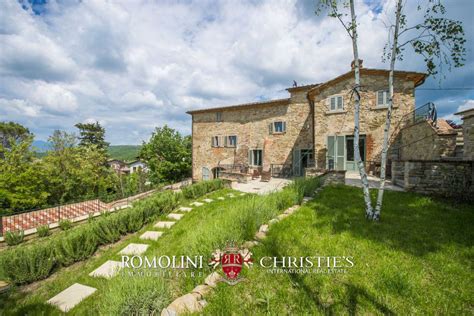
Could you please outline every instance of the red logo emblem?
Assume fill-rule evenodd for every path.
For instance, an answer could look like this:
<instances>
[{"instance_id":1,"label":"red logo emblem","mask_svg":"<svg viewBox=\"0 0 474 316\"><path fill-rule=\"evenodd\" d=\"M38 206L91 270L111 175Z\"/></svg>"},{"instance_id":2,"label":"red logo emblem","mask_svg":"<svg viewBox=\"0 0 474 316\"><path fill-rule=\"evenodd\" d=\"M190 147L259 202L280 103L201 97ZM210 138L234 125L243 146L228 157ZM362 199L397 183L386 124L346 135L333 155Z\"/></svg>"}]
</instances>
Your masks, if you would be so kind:
<instances>
[{"instance_id":1,"label":"red logo emblem","mask_svg":"<svg viewBox=\"0 0 474 316\"><path fill-rule=\"evenodd\" d=\"M251 252L247 249L240 249L236 247L234 243L228 243L223 252L219 248L212 254L213 256L209 264L215 269L220 263L222 266L222 270L225 275L225 281L229 284L233 285L241 281L243 279L238 277L244 265L249 268L252 263Z\"/></svg>"}]
</instances>

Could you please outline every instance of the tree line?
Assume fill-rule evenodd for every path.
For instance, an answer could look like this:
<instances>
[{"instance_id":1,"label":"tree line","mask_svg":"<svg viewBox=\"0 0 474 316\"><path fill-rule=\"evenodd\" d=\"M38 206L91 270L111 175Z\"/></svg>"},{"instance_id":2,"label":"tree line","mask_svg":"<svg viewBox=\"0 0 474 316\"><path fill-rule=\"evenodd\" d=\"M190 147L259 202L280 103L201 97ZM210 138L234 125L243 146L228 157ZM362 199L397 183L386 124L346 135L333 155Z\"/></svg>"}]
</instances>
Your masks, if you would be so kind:
<instances>
[{"instance_id":1,"label":"tree line","mask_svg":"<svg viewBox=\"0 0 474 316\"><path fill-rule=\"evenodd\" d=\"M34 134L26 127L14 122L0 122L0 214L9 214L21 211L35 209L98 198L104 201L109 201L122 198L142 192L165 183L177 181L189 176L191 172L191 138L183 135L167 126L156 128L149 141L143 143L138 157L148 165L148 172L141 170L131 174L119 174L107 164L110 159L108 152L109 143L105 141L105 128L98 123L79 123L74 126L78 129L78 135L56 129L48 139L50 148L42 159L38 158L33 147Z\"/></svg>"}]
</instances>

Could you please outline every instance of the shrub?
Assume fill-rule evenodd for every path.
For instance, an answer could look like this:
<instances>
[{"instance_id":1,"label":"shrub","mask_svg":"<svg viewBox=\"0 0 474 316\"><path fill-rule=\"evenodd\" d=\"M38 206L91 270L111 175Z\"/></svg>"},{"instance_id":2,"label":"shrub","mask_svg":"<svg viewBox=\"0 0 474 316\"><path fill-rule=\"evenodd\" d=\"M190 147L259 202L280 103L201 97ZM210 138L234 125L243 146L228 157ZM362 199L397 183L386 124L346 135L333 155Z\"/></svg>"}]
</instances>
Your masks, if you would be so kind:
<instances>
[{"instance_id":1,"label":"shrub","mask_svg":"<svg viewBox=\"0 0 474 316\"><path fill-rule=\"evenodd\" d=\"M59 221L59 225L60 229L64 231L68 230L72 228L72 222L70 220L66 219L67 220L63 220Z\"/></svg>"},{"instance_id":2,"label":"shrub","mask_svg":"<svg viewBox=\"0 0 474 316\"><path fill-rule=\"evenodd\" d=\"M204 195L207 193L217 190L223 187L223 181L220 179L213 179L215 180L204 181L194 184L191 185L183 188L182 191L184 197L190 199L194 199Z\"/></svg>"},{"instance_id":3,"label":"shrub","mask_svg":"<svg viewBox=\"0 0 474 316\"><path fill-rule=\"evenodd\" d=\"M7 250L2 253L1 263L4 268L4 272L7 278L9 278L13 283L20 284L28 283L45 278L50 275L55 266L55 261L50 243L45 243L43 244L35 244L34 246L26 247L19 247L11 250Z\"/></svg>"},{"instance_id":4,"label":"shrub","mask_svg":"<svg viewBox=\"0 0 474 316\"><path fill-rule=\"evenodd\" d=\"M24 231L22 230L20 231L7 231L5 234L4 239L5 237L5 242L10 246L17 245L23 242L24 238Z\"/></svg>"},{"instance_id":5,"label":"shrub","mask_svg":"<svg viewBox=\"0 0 474 316\"><path fill-rule=\"evenodd\" d=\"M37 227L37 233L39 237L46 237L50 235L50 232L49 225L42 225Z\"/></svg>"},{"instance_id":6,"label":"shrub","mask_svg":"<svg viewBox=\"0 0 474 316\"><path fill-rule=\"evenodd\" d=\"M86 227L84 229L80 229L69 232L62 238L60 240L56 240L54 246L54 253L55 257L60 264L64 266L67 266L77 261L83 260L89 257L94 253L97 248L98 244L97 239L95 235L90 228Z\"/></svg>"},{"instance_id":7,"label":"shrub","mask_svg":"<svg viewBox=\"0 0 474 316\"><path fill-rule=\"evenodd\" d=\"M99 244L104 244L111 243L115 242L120 239L121 235L127 233L127 224L128 212L131 210L127 210L120 213L113 214L105 217L101 217L92 224L92 230L97 238Z\"/></svg>"}]
</instances>

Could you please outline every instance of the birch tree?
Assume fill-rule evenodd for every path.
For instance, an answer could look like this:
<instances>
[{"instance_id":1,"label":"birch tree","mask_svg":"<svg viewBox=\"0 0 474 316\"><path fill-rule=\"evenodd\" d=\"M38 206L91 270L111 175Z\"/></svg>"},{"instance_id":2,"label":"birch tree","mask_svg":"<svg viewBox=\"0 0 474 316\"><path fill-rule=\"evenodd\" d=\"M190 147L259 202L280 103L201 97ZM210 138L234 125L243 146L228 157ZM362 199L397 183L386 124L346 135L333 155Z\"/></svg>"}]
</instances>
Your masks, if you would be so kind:
<instances>
[{"instance_id":1,"label":"birch tree","mask_svg":"<svg viewBox=\"0 0 474 316\"><path fill-rule=\"evenodd\" d=\"M390 67L388 85L388 91L389 95L381 158L381 168L380 183L375 210L371 219L379 220L383 201L386 172L386 165L388 146L389 134L391 123L394 89L394 78L395 64L397 59L402 60L405 47L411 45L415 53L423 56L426 66L427 74L436 75L440 69L442 70L445 63L450 71L452 65L455 67L462 67L465 59L465 52L464 43L466 42L464 34L463 27L461 22L445 18L446 9L439 0L428 0L425 9L422 21L410 27L407 27L407 16L402 12L404 4L402 0L398 0L395 11L395 24L389 27L389 41L384 49L383 60L390 60ZM402 35L404 41L399 44L399 40ZM422 6L418 6L418 11L422 10Z\"/></svg>"},{"instance_id":2,"label":"birch tree","mask_svg":"<svg viewBox=\"0 0 474 316\"><path fill-rule=\"evenodd\" d=\"M358 49L357 17L355 11L354 0L340 3L335 0L329 0L325 1L321 1L320 6L316 13L318 14L323 7L329 9L329 16L338 19L352 41L352 46L354 62L354 86L352 90L352 95L354 102L354 157L360 174L364 197L366 218L374 218L374 212L372 207L366 170L364 164L361 159L359 144L359 133L360 95L360 89L361 85L360 74L360 65ZM349 21L344 21L344 18L348 16L347 12L342 14L339 8L340 4L345 9L349 9L350 15Z\"/></svg>"}]
</instances>

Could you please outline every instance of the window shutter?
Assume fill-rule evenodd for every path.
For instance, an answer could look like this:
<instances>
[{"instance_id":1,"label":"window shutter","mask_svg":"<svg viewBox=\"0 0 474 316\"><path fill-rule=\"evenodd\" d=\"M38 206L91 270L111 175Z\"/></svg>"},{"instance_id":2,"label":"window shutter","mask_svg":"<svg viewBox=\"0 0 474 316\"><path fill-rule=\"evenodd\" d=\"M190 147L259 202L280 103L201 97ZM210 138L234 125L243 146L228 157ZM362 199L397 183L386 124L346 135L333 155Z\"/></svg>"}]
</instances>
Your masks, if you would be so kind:
<instances>
[{"instance_id":1,"label":"window shutter","mask_svg":"<svg viewBox=\"0 0 474 316\"><path fill-rule=\"evenodd\" d=\"M328 110L330 110L330 106L331 98L329 97L327 98L326 99L326 103L325 101Z\"/></svg>"},{"instance_id":2,"label":"window shutter","mask_svg":"<svg viewBox=\"0 0 474 316\"><path fill-rule=\"evenodd\" d=\"M283 124L283 132L286 132L286 122L281 123Z\"/></svg>"},{"instance_id":3,"label":"window shutter","mask_svg":"<svg viewBox=\"0 0 474 316\"><path fill-rule=\"evenodd\" d=\"M344 98L345 97L341 96L341 100L342 106L341 108L343 111L344 107Z\"/></svg>"},{"instance_id":4,"label":"window shutter","mask_svg":"<svg viewBox=\"0 0 474 316\"><path fill-rule=\"evenodd\" d=\"M251 165L252 165L252 158L251 154L252 156L252 152L249 148L248 153L248 164Z\"/></svg>"},{"instance_id":5,"label":"window shutter","mask_svg":"<svg viewBox=\"0 0 474 316\"><path fill-rule=\"evenodd\" d=\"M211 138L211 146L214 147L216 146L215 142L215 138L213 135Z\"/></svg>"},{"instance_id":6,"label":"window shutter","mask_svg":"<svg viewBox=\"0 0 474 316\"><path fill-rule=\"evenodd\" d=\"M270 123L269 126L269 134L273 134L273 123Z\"/></svg>"},{"instance_id":7,"label":"window shutter","mask_svg":"<svg viewBox=\"0 0 474 316\"><path fill-rule=\"evenodd\" d=\"M235 147L237 147L237 144L238 138L239 137L235 136Z\"/></svg>"}]
</instances>

